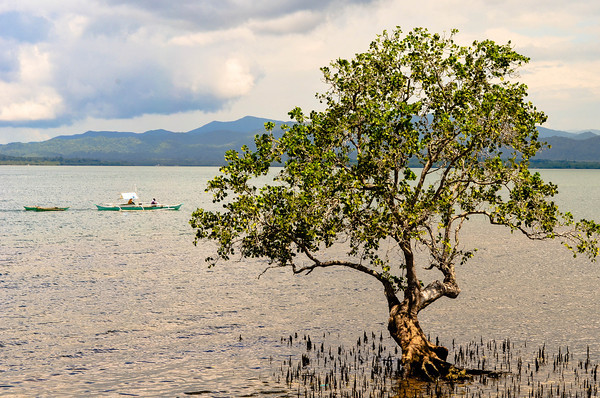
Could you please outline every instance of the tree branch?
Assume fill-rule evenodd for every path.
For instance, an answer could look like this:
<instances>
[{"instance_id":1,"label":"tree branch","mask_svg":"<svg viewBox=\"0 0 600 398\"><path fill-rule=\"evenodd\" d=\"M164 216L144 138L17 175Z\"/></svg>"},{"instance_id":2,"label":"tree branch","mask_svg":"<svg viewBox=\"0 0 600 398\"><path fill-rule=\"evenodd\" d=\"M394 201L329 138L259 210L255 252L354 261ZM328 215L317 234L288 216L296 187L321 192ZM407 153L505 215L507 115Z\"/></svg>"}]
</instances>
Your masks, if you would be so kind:
<instances>
[{"instance_id":1,"label":"tree branch","mask_svg":"<svg viewBox=\"0 0 600 398\"><path fill-rule=\"evenodd\" d=\"M445 296L451 298L456 298L460 294L461 290L453 277L448 279L448 277L443 281L445 282L435 281L428 285L421 291L419 299L418 311L420 311L441 297Z\"/></svg>"}]
</instances>

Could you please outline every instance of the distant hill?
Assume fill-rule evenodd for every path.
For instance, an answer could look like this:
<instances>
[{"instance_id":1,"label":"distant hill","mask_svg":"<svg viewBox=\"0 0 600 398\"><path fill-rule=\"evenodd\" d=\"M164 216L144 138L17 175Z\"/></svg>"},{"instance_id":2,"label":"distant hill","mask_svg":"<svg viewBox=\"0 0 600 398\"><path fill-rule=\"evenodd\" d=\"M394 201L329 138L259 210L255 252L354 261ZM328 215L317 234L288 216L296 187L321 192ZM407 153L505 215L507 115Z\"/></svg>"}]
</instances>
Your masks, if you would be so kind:
<instances>
[{"instance_id":1,"label":"distant hill","mask_svg":"<svg viewBox=\"0 0 600 398\"><path fill-rule=\"evenodd\" d=\"M584 140L590 138L595 137L600 135L600 131L596 130L587 130L575 133L557 130L554 130L543 127L538 127L539 137L542 140L553 137L561 137L576 140Z\"/></svg>"},{"instance_id":2,"label":"distant hill","mask_svg":"<svg viewBox=\"0 0 600 398\"><path fill-rule=\"evenodd\" d=\"M224 155L229 148L239 150L244 144L253 147L253 137L257 134L264 132L264 122L274 121L278 127L284 122L248 116L235 121L225 122L215 121L193 130L183 133L164 130L153 130L142 133L107 131L89 131L83 134L59 136L42 142L0 144L0 164L32 164L151 165L212 166L225 164ZM539 127L539 139L550 144L551 148L542 150L531 164L535 167L584 168L600 168L600 136L594 131L574 133Z\"/></svg>"},{"instance_id":3,"label":"distant hill","mask_svg":"<svg viewBox=\"0 0 600 398\"><path fill-rule=\"evenodd\" d=\"M596 162L600 161L600 136L594 135L588 138L574 139L561 136L555 136L544 139L552 147L549 149L543 149L536 157L536 159L553 160L581 161L588 162Z\"/></svg>"}]
</instances>

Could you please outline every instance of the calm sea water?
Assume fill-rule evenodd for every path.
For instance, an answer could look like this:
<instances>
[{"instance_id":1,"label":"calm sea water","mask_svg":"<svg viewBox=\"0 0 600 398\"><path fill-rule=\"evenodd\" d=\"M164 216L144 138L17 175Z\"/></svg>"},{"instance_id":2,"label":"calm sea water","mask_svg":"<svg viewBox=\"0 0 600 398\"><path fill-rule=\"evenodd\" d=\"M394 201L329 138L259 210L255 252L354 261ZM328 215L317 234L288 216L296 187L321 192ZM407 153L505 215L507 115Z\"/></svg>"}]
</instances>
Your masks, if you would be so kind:
<instances>
[{"instance_id":1,"label":"calm sea water","mask_svg":"<svg viewBox=\"0 0 600 398\"><path fill-rule=\"evenodd\" d=\"M272 364L294 354L280 338L293 334L317 336L332 335L341 343L353 343L366 330L386 335L387 306L379 285L369 278L346 270L322 270L303 277L294 276L285 270L272 270L258 280L264 262L239 260L208 270L203 260L215 246L209 243L193 247L193 232L187 223L195 207L212 208L211 197L204 192L207 181L217 173L217 168L111 167L48 167L0 166L0 171L0 396L184 396L185 392L205 392L204 396L285 396L284 389L270 377ZM425 331L447 345L478 339L509 339L554 347L569 346L570 351L581 355L589 346L593 359L600 360L600 265L572 256L557 242L533 243L520 236L476 223L466 231L462 242L480 247L476 257L457 271L463 293L455 300L440 300L422 313L421 323ZM544 170L542 175L562 187L557 201L579 217L600 219L600 170ZM119 193L136 189L142 198L184 203L180 212L98 212L93 204L115 201ZM24 212L23 205L71 206L67 212ZM438 275L422 271L425 282Z\"/></svg>"}]
</instances>

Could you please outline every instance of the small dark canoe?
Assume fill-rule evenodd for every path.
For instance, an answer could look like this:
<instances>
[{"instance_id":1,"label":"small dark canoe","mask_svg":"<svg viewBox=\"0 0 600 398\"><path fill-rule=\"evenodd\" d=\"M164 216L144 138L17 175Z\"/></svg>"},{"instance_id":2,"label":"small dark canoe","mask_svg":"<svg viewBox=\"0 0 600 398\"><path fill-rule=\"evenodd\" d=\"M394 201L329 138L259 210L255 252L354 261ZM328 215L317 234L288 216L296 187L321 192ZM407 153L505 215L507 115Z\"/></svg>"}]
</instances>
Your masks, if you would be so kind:
<instances>
[{"instance_id":1,"label":"small dark canoe","mask_svg":"<svg viewBox=\"0 0 600 398\"><path fill-rule=\"evenodd\" d=\"M28 211L44 212L47 211L64 211L68 209L70 207L51 207L31 206L24 206L25 210Z\"/></svg>"}]
</instances>

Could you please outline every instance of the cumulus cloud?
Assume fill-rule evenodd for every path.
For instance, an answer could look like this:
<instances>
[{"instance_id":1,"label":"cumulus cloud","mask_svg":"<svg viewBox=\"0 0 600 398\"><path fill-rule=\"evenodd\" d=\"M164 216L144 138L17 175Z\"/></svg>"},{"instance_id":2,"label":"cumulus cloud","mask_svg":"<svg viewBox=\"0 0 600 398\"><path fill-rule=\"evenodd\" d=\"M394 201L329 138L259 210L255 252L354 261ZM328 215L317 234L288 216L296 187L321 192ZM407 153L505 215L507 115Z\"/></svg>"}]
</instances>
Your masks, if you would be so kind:
<instances>
[{"instance_id":1,"label":"cumulus cloud","mask_svg":"<svg viewBox=\"0 0 600 398\"><path fill-rule=\"evenodd\" d=\"M89 2L89 10L68 1L60 12L57 4L48 3L48 8L33 0L24 0L20 10L0 11L0 43L8 43L0 53L0 88L4 88L0 105L0 126L55 126L88 118L112 119L137 117L147 114L170 114L191 111L216 112L251 92L263 75L263 70L252 49L261 36L304 33L316 27L327 18L326 8L336 9L341 4L333 0L244 1L240 0L211 1L183 0L175 4L149 0L138 1L108 0ZM37 48L37 59L26 60L28 46Z\"/></svg>"},{"instance_id":2,"label":"cumulus cloud","mask_svg":"<svg viewBox=\"0 0 600 398\"><path fill-rule=\"evenodd\" d=\"M573 0L567 8L560 0L464 0L405 2L389 0L182 0L174 3L160 0L22 0L13 4L0 2L0 127L46 127L69 126L92 120L100 124L104 119L141 122L172 114L179 121L190 115L231 115L229 119L251 114L260 116L283 115L294 106L314 100L314 93L322 90L319 68L337 57L350 57L357 52L365 51L376 34L399 25L406 31L418 25L437 32L459 28L458 40L465 45L476 39L490 38L502 42L511 41L518 51L533 59L521 74L530 88L531 96L556 112L567 114L599 104L597 62L600 57L600 26L596 23L600 12L600 2ZM549 99L567 98L555 109ZM177 130L176 124L165 128Z\"/></svg>"},{"instance_id":3,"label":"cumulus cloud","mask_svg":"<svg viewBox=\"0 0 600 398\"><path fill-rule=\"evenodd\" d=\"M20 48L17 61L18 67L18 77L7 82L0 80L0 123L6 123L25 124L29 121L51 120L57 117L62 109L62 99L52 86L51 73L52 67L49 61L49 54L41 51L36 45L28 45Z\"/></svg>"}]
</instances>

